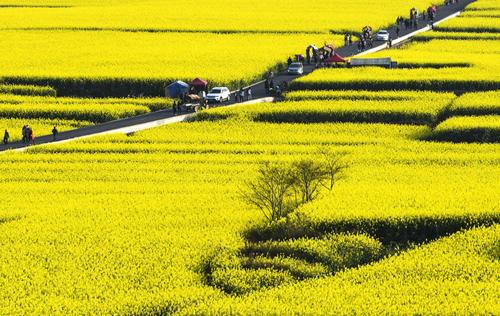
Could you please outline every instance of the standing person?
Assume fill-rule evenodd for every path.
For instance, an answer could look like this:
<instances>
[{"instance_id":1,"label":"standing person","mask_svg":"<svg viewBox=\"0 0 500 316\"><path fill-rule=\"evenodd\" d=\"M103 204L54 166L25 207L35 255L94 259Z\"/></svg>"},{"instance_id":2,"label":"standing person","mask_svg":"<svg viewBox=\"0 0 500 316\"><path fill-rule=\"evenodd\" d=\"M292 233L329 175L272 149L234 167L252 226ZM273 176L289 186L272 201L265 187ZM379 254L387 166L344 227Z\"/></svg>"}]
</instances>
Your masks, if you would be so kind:
<instances>
[{"instance_id":1,"label":"standing person","mask_svg":"<svg viewBox=\"0 0 500 316\"><path fill-rule=\"evenodd\" d=\"M282 91L280 87L281 86L276 86L276 97L280 99L281 99L282 95Z\"/></svg>"},{"instance_id":2,"label":"standing person","mask_svg":"<svg viewBox=\"0 0 500 316\"><path fill-rule=\"evenodd\" d=\"M58 131L55 125L52 130L53 140L54 141L56 141L57 136L59 132Z\"/></svg>"},{"instance_id":3,"label":"standing person","mask_svg":"<svg viewBox=\"0 0 500 316\"><path fill-rule=\"evenodd\" d=\"M264 83L265 87L266 94L270 93L269 92L269 80L266 79Z\"/></svg>"},{"instance_id":4,"label":"standing person","mask_svg":"<svg viewBox=\"0 0 500 316\"><path fill-rule=\"evenodd\" d=\"M22 142L25 143L27 142L27 127L25 124L22 128Z\"/></svg>"},{"instance_id":5,"label":"standing person","mask_svg":"<svg viewBox=\"0 0 500 316\"><path fill-rule=\"evenodd\" d=\"M282 91L286 91L284 92L288 91L288 88L289 86L287 81L283 81L281 87L282 87Z\"/></svg>"},{"instance_id":6,"label":"standing person","mask_svg":"<svg viewBox=\"0 0 500 316\"><path fill-rule=\"evenodd\" d=\"M32 128L28 126L27 128L27 132L28 140L29 144L34 145L35 143L35 136L34 132Z\"/></svg>"},{"instance_id":7,"label":"standing person","mask_svg":"<svg viewBox=\"0 0 500 316\"><path fill-rule=\"evenodd\" d=\"M353 43L352 36L352 34L349 34L348 38L349 44L350 47Z\"/></svg>"},{"instance_id":8,"label":"standing person","mask_svg":"<svg viewBox=\"0 0 500 316\"><path fill-rule=\"evenodd\" d=\"M240 93L239 91L240 97L240 101L243 102L244 102L244 99L245 93L243 89L244 88L240 88Z\"/></svg>"},{"instance_id":9,"label":"standing person","mask_svg":"<svg viewBox=\"0 0 500 316\"><path fill-rule=\"evenodd\" d=\"M10 136L7 130L5 130L3 139L3 143L6 145L7 145L9 140Z\"/></svg>"},{"instance_id":10,"label":"standing person","mask_svg":"<svg viewBox=\"0 0 500 316\"><path fill-rule=\"evenodd\" d=\"M289 57L287 61L288 66L290 66L292 63L293 62L291 57Z\"/></svg>"},{"instance_id":11,"label":"standing person","mask_svg":"<svg viewBox=\"0 0 500 316\"><path fill-rule=\"evenodd\" d=\"M250 86L247 91L247 98L248 100L252 100L252 90Z\"/></svg>"},{"instance_id":12,"label":"standing person","mask_svg":"<svg viewBox=\"0 0 500 316\"><path fill-rule=\"evenodd\" d=\"M348 37L350 37L346 34L345 33L344 40L344 46L347 46L345 47L349 46L349 42Z\"/></svg>"},{"instance_id":13,"label":"standing person","mask_svg":"<svg viewBox=\"0 0 500 316\"><path fill-rule=\"evenodd\" d=\"M237 89L234 93L235 94L234 99L235 99L235 103L238 103L239 101L239 94Z\"/></svg>"},{"instance_id":14,"label":"standing person","mask_svg":"<svg viewBox=\"0 0 500 316\"><path fill-rule=\"evenodd\" d=\"M177 103L178 102L174 101L172 108L173 115L175 116L177 111Z\"/></svg>"}]
</instances>

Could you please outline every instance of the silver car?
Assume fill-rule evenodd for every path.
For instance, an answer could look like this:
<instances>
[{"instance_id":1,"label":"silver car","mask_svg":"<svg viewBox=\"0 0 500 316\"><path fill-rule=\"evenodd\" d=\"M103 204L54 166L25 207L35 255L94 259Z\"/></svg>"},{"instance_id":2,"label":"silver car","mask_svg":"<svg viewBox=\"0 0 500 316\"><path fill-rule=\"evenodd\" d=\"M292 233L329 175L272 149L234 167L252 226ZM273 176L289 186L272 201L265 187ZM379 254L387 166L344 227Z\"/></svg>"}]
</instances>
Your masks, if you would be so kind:
<instances>
[{"instance_id":1,"label":"silver car","mask_svg":"<svg viewBox=\"0 0 500 316\"><path fill-rule=\"evenodd\" d=\"M388 31L386 30L381 30L377 32L375 37L376 41L389 41L389 37L390 35Z\"/></svg>"},{"instance_id":2,"label":"silver car","mask_svg":"<svg viewBox=\"0 0 500 316\"><path fill-rule=\"evenodd\" d=\"M206 97L209 102L220 102L229 101L230 99L230 90L226 87L213 87L209 92Z\"/></svg>"},{"instance_id":3,"label":"silver car","mask_svg":"<svg viewBox=\"0 0 500 316\"><path fill-rule=\"evenodd\" d=\"M304 69L303 64L299 62L294 62L296 63L291 63L288 68L287 71L288 74L299 75L303 74Z\"/></svg>"}]
</instances>

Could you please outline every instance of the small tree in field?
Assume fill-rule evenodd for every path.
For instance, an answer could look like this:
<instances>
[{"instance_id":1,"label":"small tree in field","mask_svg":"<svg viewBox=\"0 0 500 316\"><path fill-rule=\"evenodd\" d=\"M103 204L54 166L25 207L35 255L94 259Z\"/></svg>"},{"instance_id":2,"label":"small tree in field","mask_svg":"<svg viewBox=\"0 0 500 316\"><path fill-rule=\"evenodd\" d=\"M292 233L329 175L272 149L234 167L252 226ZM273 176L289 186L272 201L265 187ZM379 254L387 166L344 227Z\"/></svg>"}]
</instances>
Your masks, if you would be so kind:
<instances>
[{"instance_id":1,"label":"small tree in field","mask_svg":"<svg viewBox=\"0 0 500 316\"><path fill-rule=\"evenodd\" d=\"M292 171L294 176L296 192L297 190L300 194L300 200L296 204L298 205L310 202L317 198L320 192L319 190L325 181L326 175L324 168L321 164L314 161L310 159L304 159L293 163L292 167Z\"/></svg>"},{"instance_id":2,"label":"small tree in field","mask_svg":"<svg viewBox=\"0 0 500 316\"><path fill-rule=\"evenodd\" d=\"M277 165L272 165L269 163L265 163L258 169L258 176L256 180L252 182L247 182L248 190L243 193L243 197L247 203L255 206L261 210L266 219L270 222L274 222L287 215L287 214L294 209L290 207L289 202L293 185L295 181L290 168Z\"/></svg>"},{"instance_id":3,"label":"small tree in field","mask_svg":"<svg viewBox=\"0 0 500 316\"><path fill-rule=\"evenodd\" d=\"M344 161L346 154L344 153L334 153L330 148L323 147L319 151L323 158L323 170L326 181L325 180L324 185L328 190L332 191L334 186L337 181L345 177L345 171L348 166Z\"/></svg>"},{"instance_id":4,"label":"small tree in field","mask_svg":"<svg viewBox=\"0 0 500 316\"><path fill-rule=\"evenodd\" d=\"M323 157L323 161L319 162L309 159L304 159L294 162L290 165L280 165L265 163L259 167L257 179L247 183L247 190L242 193L243 199L249 204L258 208L270 223L274 222L286 216L292 211L301 205L315 200L320 195L321 187L325 187L331 191L338 180L344 177L344 172L347 166L342 160L345 154L336 154L328 149L324 148L320 151Z\"/></svg>"}]
</instances>

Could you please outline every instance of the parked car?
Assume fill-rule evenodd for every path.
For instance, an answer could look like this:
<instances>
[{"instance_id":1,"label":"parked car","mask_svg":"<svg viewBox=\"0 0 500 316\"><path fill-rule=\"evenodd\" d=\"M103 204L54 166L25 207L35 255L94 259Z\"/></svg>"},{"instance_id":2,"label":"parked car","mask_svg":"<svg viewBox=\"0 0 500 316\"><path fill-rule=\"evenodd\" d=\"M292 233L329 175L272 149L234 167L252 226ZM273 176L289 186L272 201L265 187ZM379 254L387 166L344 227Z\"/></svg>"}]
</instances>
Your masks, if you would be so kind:
<instances>
[{"instance_id":1,"label":"parked car","mask_svg":"<svg viewBox=\"0 0 500 316\"><path fill-rule=\"evenodd\" d=\"M303 74L304 68L302 63L298 62L293 62L295 63L291 63L288 68L287 71L288 74L300 75Z\"/></svg>"},{"instance_id":2,"label":"parked car","mask_svg":"<svg viewBox=\"0 0 500 316\"><path fill-rule=\"evenodd\" d=\"M389 37L390 35L388 31L386 30L381 30L377 32L375 37L376 41L389 41Z\"/></svg>"},{"instance_id":3,"label":"parked car","mask_svg":"<svg viewBox=\"0 0 500 316\"><path fill-rule=\"evenodd\" d=\"M206 97L209 102L220 102L229 101L230 99L230 90L226 87L213 87L209 92Z\"/></svg>"}]
</instances>

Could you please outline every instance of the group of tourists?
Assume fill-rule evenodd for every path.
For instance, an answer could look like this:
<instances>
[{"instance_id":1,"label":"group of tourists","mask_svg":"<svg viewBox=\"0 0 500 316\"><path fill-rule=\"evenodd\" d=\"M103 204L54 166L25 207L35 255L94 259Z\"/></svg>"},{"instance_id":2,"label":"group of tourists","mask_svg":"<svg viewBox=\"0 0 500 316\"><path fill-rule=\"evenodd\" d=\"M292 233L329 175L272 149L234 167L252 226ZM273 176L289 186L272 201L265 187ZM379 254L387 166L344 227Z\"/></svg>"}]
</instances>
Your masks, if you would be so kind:
<instances>
[{"instance_id":1,"label":"group of tourists","mask_svg":"<svg viewBox=\"0 0 500 316\"><path fill-rule=\"evenodd\" d=\"M433 28L433 24L437 10L437 7L434 5L428 7L428 9L420 13L416 8L411 8L409 18L405 19L404 17L400 16L396 19L396 36L399 37L400 35L401 29L404 25L405 30L414 29L418 29L419 18L423 21L428 21L431 28ZM455 0L450 0L450 2L453 1L456 3L459 1Z\"/></svg>"},{"instance_id":2,"label":"group of tourists","mask_svg":"<svg viewBox=\"0 0 500 316\"><path fill-rule=\"evenodd\" d=\"M29 125L25 125L22 129L22 142L25 143L34 144L35 142L35 136L33 130Z\"/></svg>"},{"instance_id":3,"label":"group of tourists","mask_svg":"<svg viewBox=\"0 0 500 316\"><path fill-rule=\"evenodd\" d=\"M359 35L358 48L358 53L366 49L374 47L373 46L373 39L372 35L373 35L372 27L370 26L365 26L362 30L361 34Z\"/></svg>"},{"instance_id":4,"label":"group of tourists","mask_svg":"<svg viewBox=\"0 0 500 316\"><path fill-rule=\"evenodd\" d=\"M306 48L306 60L307 64L314 63L316 67L320 67L324 65L329 58L335 54L335 50L333 42L329 44L325 41L323 46L319 48L312 44ZM297 61L301 63L303 58L301 55L297 55ZM352 44L352 37L350 37L350 40ZM346 39L349 41L349 37Z\"/></svg>"},{"instance_id":5,"label":"group of tourists","mask_svg":"<svg viewBox=\"0 0 500 316\"><path fill-rule=\"evenodd\" d=\"M24 125L22 128L22 140L21 138L22 143L27 144L34 145L35 143L35 135L33 129L33 128L28 125ZM4 132L3 140L3 144L6 145L9 143L10 139L10 134L7 129ZM55 125L52 130L52 140L55 141L57 140L57 135L60 133Z\"/></svg>"},{"instance_id":6,"label":"group of tourists","mask_svg":"<svg viewBox=\"0 0 500 316\"><path fill-rule=\"evenodd\" d=\"M235 91L234 94L234 99L236 103L241 102L252 100L252 88L250 87L246 88L248 89L241 88Z\"/></svg>"},{"instance_id":7,"label":"group of tourists","mask_svg":"<svg viewBox=\"0 0 500 316\"><path fill-rule=\"evenodd\" d=\"M265 90L267 95L273 95L277 97L278 98L282 98L284 91L285 93L288 89L288 82L285 80L280 83L276 84L274 74L271 70L267 75L265 80L264 83Z\"/></svg>"}]
</instances>

